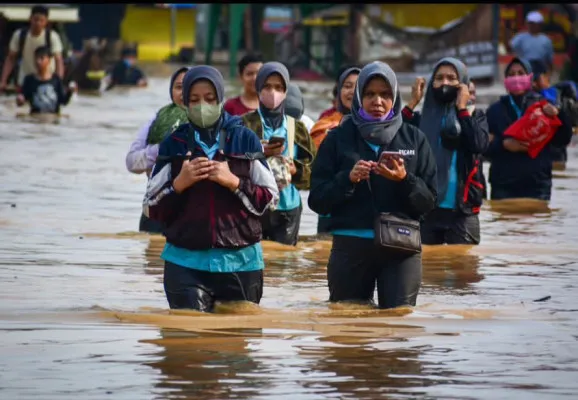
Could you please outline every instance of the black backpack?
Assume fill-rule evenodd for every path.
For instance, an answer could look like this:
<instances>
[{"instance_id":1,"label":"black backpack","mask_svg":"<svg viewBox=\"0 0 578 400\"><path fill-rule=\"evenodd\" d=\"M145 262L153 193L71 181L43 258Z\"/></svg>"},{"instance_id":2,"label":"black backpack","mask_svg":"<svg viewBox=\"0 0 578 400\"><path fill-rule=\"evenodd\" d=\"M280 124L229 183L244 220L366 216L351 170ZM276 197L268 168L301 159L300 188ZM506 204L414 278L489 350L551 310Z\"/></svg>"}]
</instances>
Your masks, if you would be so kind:
<instances>
[{"instance_id":1,"label":"black backpack","mask_svg":"<svg viewBox=\"0 0 578 400\"><path fill-rule=\"evenodd\" d=\"M24 47L28 32L28 28L22 28L19 32L19 39L18 58L19 62L22 58ZM45 35L46 43L45 45L49 48L51 48L51 35L52 31L50 29L46 28Z\"/></svg>"}]
</instances>

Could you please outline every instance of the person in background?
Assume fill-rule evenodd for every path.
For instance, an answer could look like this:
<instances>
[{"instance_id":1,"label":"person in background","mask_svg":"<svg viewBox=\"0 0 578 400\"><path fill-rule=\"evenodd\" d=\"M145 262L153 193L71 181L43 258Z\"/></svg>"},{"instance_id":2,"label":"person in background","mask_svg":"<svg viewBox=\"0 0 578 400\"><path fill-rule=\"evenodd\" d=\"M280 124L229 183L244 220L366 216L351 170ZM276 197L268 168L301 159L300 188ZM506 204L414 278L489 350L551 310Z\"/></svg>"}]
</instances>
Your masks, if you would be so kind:
<instances>
[{"instance_id":1,"label":"person in background","mask_svg":"<svg viewBox=\"0 0 578 400\"><path fill-rule=\"evenodd\" d=\"M319 214L330 215L330 227L333 234L332 248L326 270L331 302L346 301L371 303L377 286L379 308L387 308L415 305L421 284L422 266L421 253L406 255L375 244L374 223L377 212L402 213L418 221L435 207L436 199L436 161L425 135L416 127L403 121L401 111L401 98L395 74L388 65L381 62L372 62L364 67L359 74L351 109L351 116L345 120L328 135L321 145L313 166L311 187L308 201L311 209ZM408 157L382 160L380 155L383 150L393 151L404 150Z\"/></svg>"},{"instance_id":2,"label":"person in background","mask_svg":"<svg viewBox=\"0 0 578 400\"><path fill-rule=\"evenodd\" d=\"M173 73L170 82L169 91L171 103L163 107L138 131L136 139L131 145L127 154L125 162L128 171L137 174L145 173L149 176L158 156L159 145L166 136L169 135L182 124L186 124L188 120L182 97L183 79L189 68L183 67ZM162 225L155 221L151 220L142 213L139 225L139 231L153 233L162 233Z\"/></svg>"},{"instance_id":3,"label":"person in background","mask_svg":"<svg viewBox=\"0 0 578 400\"><path fill-rule=\"evenodd\" d=\"M22 86L25 76L37 73L35 50L40 47L48 47L53 57L50 62L49 67L49 71L51 75L55 73L61 80L64 76L64 64L62 54L63 47L61 39L57 32L47 28L48 23L49 11L47 7L39 5L34 5L31 10L29 27L17 30L13 33L9 46L9 52L4 64L0 81L0 91L5 90L9 78L15 66L19 64L17 82L17 86Z\"/></svg>"},{"instance_id":4,"label":"person in background","mask_svg":"<svg viewBox=\"0 0 578 400\"><path fill-rule=\"evenodd\" d=\"M552 148L568 146L572 136L572 128L571 123L565 113L551 104L546 104L543 108L544 114L552 116L557 115L563 123L553 137L535 158L531 158L528 154L528 144L503 135L507 128L519 119L530 105L545 98L532 90L532 82L533 78L531 65L526 59L514 58L506 68L505 73L504 85L508 94L502 97L487 109L486 114L490 132L493 136L487 151L486 155L491 161L489 180L491 185L491 200L497 200L515 198L530 198L549 201L551 197L552 181Z\"/></svg>"},{"instance_id":5,"label":"person in background","mask_svg":"<svg viewBox=\"0 0 578 400\"><path fill-rule=\"evenodd\" d=\"M309 189L310 167L316 153L315 148L307 129L303 123L287 115L286 110L286 97L290 81L288 69L280 62L270 62L264 64L257 74L256 83L256 88L259 95L259 107L256 111L243 115L242 119L245 125L259 136L264 142L264 152L274 172L280 192L280 201L275 211L269 211L262 217L263 227L263 238L287 245L296 245L298 238L302 209L302 204L299 190L305 190Z\"/></svg>"},{"instance_id":6,"label":"person in background","mask_svg":"<svg viewBox=\"0 0 578 400\"><path fill-rule=\"evenodd\" d=\"M240 116L249 112L255 111L259 105L259 97L256 91L255 82L257 74L264 62L264 58L262 54L258 53L248 53L238 63L238 68L240 80L243 86L243 90L242 94L226 101L224 107L227 112L232 115L236 115Z\"/></svg>"},{"instance_id":7,"label":"person in background","mask_svg":"<svg viewBox=\"0 0 578 400\"><path fill-rule=\"evenodd\" d=\"M180 126L161 142L158 157L148 184L143 207L150 218L163 224L166 244L160 258L165 259L164 286L166 296L171 309L192 309L204 312L212 312L216 301L248 301L258 304L262 298L264 260L260 243L262 229L260 218L266 210L277 202L278 192L274 178L264 159L246 156L248 154L262 154L263 147L255 133L243 126L240 118L229 114L223 109L224 95L224 79L218 70L210 66L203 65L193 67L185 74L183 85L183 102L187 110L188 122Z\"/></svg>"},{"instance_id":8,"label":"person in background","mask_svg":"<svg viewBox=\"0 0 578 400\"><path fill-rule=\"evenodd\" d=\"M332 90L332 97L333 95L332 102L332 107L323 111L320 115L319 114L318 120L328 117L335 113L337 110L338 88L338 84L335 84Z\"/></svg>"},{"instance_id":9,"label":"person in background","mask_svg":"<svg viewBox=\"0 0 578 400\"><path fill-rule=\"evenodd\" d=\"M318 148L327 135L328 131L336 127L341 121L344 115L349 115L356 83L360 70L357 66L344 70L338 80L337 87L337 110L330 115L320 119L313 127L310 132L317 149Z\"/></svg>"},{"instance_id":10,"label":"person in background","mask_svg":"<svg viewBox=\"0 0 578 400\"><path fill-rule=\"evenodd\" d=\"M554 53L553 46L551 39L542 32L542 25L544 21L542 14L538 11L531 11L526 17L528 32L523 32L519 33L512 38L510 45L517 57L527 60L540 60L547 64L549 71L553 66L553 57Z\"/></svg>"},{"instance_id":11,"label":"person in background","mask_svg":"<svg viewBox=\"0 0 578 400\"><path fill-rule=\"evenodd\" d=\"M488 124L484 113L470 113L468 106L471 98L467 68L460 60L450 57L440 60L434 68L431 78L427 86L422 112L414 112L413 108L420 102L424 94L425 82L424 78L418 78L412 90L412 102L402 110L404 120L415 125L425 134L434 153L437 165L437 182L438 204L426 217L422 223L421 231L422 243L427 245L450 244L480 244L480 225L478 216L484 196L484 182L481 170L481 155L486 151L489 141Z\"/></svg>"},{"instance_id":12,"label":"person in background","mask_svg":"<svg viewBox=\"0 0 578 400\"><path fill-rule=\"evenodd\" d=\"M351 107L356 83L361 69L353 67L343 71L338 81L337 87L338 91L337 100L337 111L328 116L321 119L314 125L310 132L314 143L318 150L329 131L337 127L340 123L345 115L349 115L351 111ZM317 234L329 233L329 215L318 215Z\"/></svg>"},{"instance_id":13,"label":"person in background","mask_svg":"<svg viewBox=\"0 0 578 400\"><path fill-rule=\"evenodd\" d=\"M21 89L21 93L17 95L16 101L18 106L23 106L27 101L30 105L30 114L44 113L59 114L61 106L68 104L75 89L75 85L71 82L70 87L65 88L60 77L56 74L52 72L50 67L52 59L50 48L44 46L37 48L34 52L36 67L36 73L27 75L24 79Z\"/></svg>"},{"instance_id":14,"label":"person in background","mask_svg":"<svg viewBox=\"0 0 578 400\"><path fill-rule=\"evenodd\" d=\"M533 73L533 84L534 90L540 94L552 104L558 108L564 110L564 114L570 119L573 127L576 126L576 122L578 118L576 106L576 90L575 85L571 82L562 82L554 86L551 86L550 73L545 63L539 60L530 61ZM564 169L567 159L567 146L560 147L552 145L552 158L554 162L554 166L559 169Z\"/></svg>"},{"instance_id":15,"label":"person in background","mask_svg":"<svg viewBox=\"0 0 578 400\"><path fill-rule=\"evenodd\" d=\"M132 48L124 48L122 51L122 59L115 64L105 79L107 87L106 90L112 89L115 85L146 87L148 84L147 80L142 70L135 65L137 56L136 50Z\"/></svg>"},{"instance_id":16,"label":"person in background","mask_svg":"<svg viewBox=\"0 0 578 400\"><path fill-rule=\"evenodd\" d=\"M308 116L304 114L304 108L305 108L303 96L299 86L293 83L289 83L287 93L285 106L286 114L303 123L306 127L309 133L315 122Z\"/></svg>"}]
</instances>

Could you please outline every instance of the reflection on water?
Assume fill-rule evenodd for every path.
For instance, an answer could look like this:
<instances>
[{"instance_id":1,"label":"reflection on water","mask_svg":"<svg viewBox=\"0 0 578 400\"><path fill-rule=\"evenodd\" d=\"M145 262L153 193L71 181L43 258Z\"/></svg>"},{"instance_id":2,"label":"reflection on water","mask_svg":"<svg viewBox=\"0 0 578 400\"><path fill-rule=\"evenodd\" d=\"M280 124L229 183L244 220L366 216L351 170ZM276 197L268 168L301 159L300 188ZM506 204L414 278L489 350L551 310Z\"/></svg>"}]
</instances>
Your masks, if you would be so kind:
<instances>
[{"instance_id":1,"label":"reflection on water","mask_svg":"<svg viewBox=\"0 0 578 400\"><path fill-rule=\"evenodd\" d=\"M532 398L575 397L578 362L578 309L575 298L578 285L577 212L574 202L578 179L577 148L570 148L567 169L555 172L553 201L549 204L528 200L489 202L481 209L482 244L476 247L460 246L424 247L423 289L416 308L384 311L365 306L328 304L325 265L331 248L328 240L308 237L295 248L267 242L263 244L267 264L264 295L261 307L243 303L218 305L216 315L168 311L162 287L163 264L158 257L165 243L162 237L136 233L146 178L126 173L123 157L139 126L167 101L168 78L152 78L148 89L123 89L98 96L81 96L64 111L71 117L48 122L14 117L18 111L12 101L0 100L1 145L0 180L3 190L0 205L0 320L0 398L13 399L248 399L293 398L297 399L454 398ZM317 218L305 205L301 234L313 235ZM307 96L308 115L316 116L328 104Z\"/></svg>"}]
</instances>

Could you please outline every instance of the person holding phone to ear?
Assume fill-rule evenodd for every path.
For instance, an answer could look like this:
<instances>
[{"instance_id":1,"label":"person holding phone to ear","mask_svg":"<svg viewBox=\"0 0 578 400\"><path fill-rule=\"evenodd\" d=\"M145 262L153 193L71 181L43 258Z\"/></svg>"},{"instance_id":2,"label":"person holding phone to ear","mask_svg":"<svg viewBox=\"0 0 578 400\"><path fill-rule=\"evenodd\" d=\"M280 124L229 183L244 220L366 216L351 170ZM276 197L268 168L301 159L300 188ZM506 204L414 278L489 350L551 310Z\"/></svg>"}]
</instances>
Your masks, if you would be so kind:
<instances>
[{"instance_id":1,"label":"person holding phone to ear","mask_svg":"<svg viewBox=\"0 0 578 400\"><path fill-rule=\"evenodd\" d=\"M489 144L489 135L488 124L484 113L474 109L472 114L468 108L470 102L469 79L466 67L460 60L453 58L443 58L435 66L430 80L427 84L423 78L418 78L412 91L412 99L402 112L405 120L419 127L426 135L436 157L437 171L438 205L423 221L421 231L423 244L480 244L480 228L478 216L482 202L485 196L481 159ZM421 113L413 111L425 93L426 88L424 104Z\"/></svg>"}]
</instances>

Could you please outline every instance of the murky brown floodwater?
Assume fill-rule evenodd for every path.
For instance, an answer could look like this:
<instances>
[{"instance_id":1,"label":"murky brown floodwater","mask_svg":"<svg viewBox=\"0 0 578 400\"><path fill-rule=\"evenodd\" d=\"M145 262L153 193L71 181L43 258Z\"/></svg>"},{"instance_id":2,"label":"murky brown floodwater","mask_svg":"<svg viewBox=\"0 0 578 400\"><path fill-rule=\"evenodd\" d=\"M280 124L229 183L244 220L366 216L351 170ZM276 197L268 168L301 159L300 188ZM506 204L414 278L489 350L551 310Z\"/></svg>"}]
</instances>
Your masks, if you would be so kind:
<instances>
[{"instance_id":1,"label":"murky brown floodwater","mask_svg":"<svg viewBox=\"0 0 578 400\"><path fill-rule=\"evenodd\" d=\"M568 170L557 173L551 206L521 201L482 208L483 245L472 249L457 247L426 248L424 256L424 284L416 310L381 311L328 306L325 274L329 242L304 241L296 249L265 243L267 266L262 308L241 305L222 305L217 315L180 312L169 314L162 287L161 238L136 233L146 177L127 173L123 159L138 127L167 101L167 78L157 78L147 90L126 90L99 97L80 97L64 111L71 116L56 124L17 120L12 100L1 100L0 215L0 398L5 399L304 399L449 398L470 399L545 399L576 396L578 365L578 210L575 202L578 185L577 149L571 148ZM315 233L316 216L307 210L301 234ZM309 114L315 118L326 104L308 99ZM548 301L533 302L550 295Z\"/></svg>"}]
</instances>

